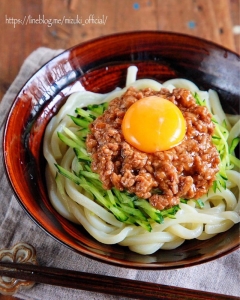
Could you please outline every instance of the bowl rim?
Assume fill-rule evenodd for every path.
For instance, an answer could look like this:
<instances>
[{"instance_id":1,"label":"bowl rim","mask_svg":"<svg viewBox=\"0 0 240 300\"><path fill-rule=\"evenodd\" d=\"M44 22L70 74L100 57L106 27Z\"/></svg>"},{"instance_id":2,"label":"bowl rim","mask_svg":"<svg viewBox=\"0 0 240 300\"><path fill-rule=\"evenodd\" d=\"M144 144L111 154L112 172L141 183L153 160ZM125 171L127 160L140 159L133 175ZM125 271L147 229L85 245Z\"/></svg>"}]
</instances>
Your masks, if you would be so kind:
<instances>
[{"instance_id":1,"label":"bowl rim","mask_svg":"<svg viewBox=\"0 0 240 300\"><path fill-rule=\"evenodd\" d=\"M105 256L99 255L95 252L92 252L82 248L83 251L79 251L58 238L41 225L38 220L37 221L26 208L23 202L20 198L8 170L6 156L6 137L8 129L8 124L15 106L18 101L19 95L26 85L28 85L41 70L45 69L48 64L65 54L69 53L77 48L85 46L89 44L123 36L155 34L158 35L169 35L173 37L186 37L192 40L198 41L235 55L240 58L240 55L236 52L226 47L215 42L188 34L168 31L150 30L133 31L121 32L100 36L77 44L64 50L46 62L31 75L25 82L16 95L5 118L3 132L2 147L3 145L3 157L5 174L18 202L23 209L34 223L55 240L71 250L79 254L101 262L114 265L119 267L139 269L150 270L163 270L176 269L198 265L207 262L211 261L233 252L240 248L240 242L232 248L220 253L215 254L213 258L211 257L194 260L186 265L182 263L175 265L162 266L161 263L143 265L143 263L123 261L122 260L111 257L110 261L107 256L104 260Z\"/></svg>"},{"instance_id":2,"label":"bowl rim","mask_svg":"<svg viewBox=\"0 0 240 300\"><path fill-rule=\"evenodd\" d=\"M83 46L87 44L90 44L94 42L99 41L106 39L108 39L114 37L120 37L124 35L134 35L141 34L145 35L150 34L155 34L168 35L182 37L187 37L193 40L200 41L198 42L203 42L216 47L220 49L225 50L240 57L240 53L239 55L236 51L237 50L233 50L225 46L211 40L210 40L189 34L185 33L171 31L163 30L133 30L135 31L130 31L113 33L93 38L89 40L81 42L66 49L64 51L68 52L75 48L78 48L79 46ZM61 55L62 53L58 54Z\"/></svg>"}]
</instances>

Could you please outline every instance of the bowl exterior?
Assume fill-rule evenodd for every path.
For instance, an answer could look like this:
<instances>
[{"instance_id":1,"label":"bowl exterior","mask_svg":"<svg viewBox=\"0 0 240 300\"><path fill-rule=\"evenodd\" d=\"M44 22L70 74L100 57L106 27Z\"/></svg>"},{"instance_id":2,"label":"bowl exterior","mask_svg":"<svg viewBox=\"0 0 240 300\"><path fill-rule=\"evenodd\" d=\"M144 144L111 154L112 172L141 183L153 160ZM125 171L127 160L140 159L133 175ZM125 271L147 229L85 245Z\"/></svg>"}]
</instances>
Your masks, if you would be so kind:
<instances>
[{"instance_id":1,"label":"bowl exterior","mask_svg":"<svg viewBox=\"0 0 240 300\"><path fill-rule=\"evenodd\" d=\"M6 123L4 135L4 159L7 175L20 204L31 218L44 230L53 237L71 249L75 251L101 261L126 267L148 269L160 269L177 268L194 265L211 260L231 252L239 247L239 227L236 225L228 231L206 241L188 241L175 250L166 251L160 250L153 254L144 256L131 252L127 248L116 245L104 245L92 239L81 226L76 226L62 217L53 209L48 198L45 180L45 162L42 152L42 143L45 129L49 120L59 109L68 95L82 87L90 91L103 93L108 92L119 86L124 87L127 67L135 64L138 68L138 78L151 78L161 81L177 77L189 79L196 83L200 88L205 90L211 88L219 93L224 108L228 113L239 114L239 81L240 67L238 55L213 43L186 35L163 32L138 32L124 33L104 37L80 44L62 53L42 67L23 87L17 96L12 106Z\"/></svg>"}]
</instances>

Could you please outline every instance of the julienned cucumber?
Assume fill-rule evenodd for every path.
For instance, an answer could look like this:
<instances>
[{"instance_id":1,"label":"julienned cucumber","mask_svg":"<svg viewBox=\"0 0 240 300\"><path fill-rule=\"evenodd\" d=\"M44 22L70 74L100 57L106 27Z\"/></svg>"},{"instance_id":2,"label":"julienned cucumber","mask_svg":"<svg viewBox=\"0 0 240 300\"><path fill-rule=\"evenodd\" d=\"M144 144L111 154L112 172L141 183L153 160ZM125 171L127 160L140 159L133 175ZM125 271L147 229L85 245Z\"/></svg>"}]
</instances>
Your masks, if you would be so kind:
<instances>
[{"instance_id":1,"label":"julienned cucumber","mask_svg":"<svg viewBox=\"0 0 240 300\"><path fill-rule=\"evenodd\" d=\"M70 116L73 122L81 128L75 134L66 128L63 130L65 134L59 132L58 135L61 141L73 149L79 163L78 172L71 172L56 164L56 167L59 173L83 188L87 193L91 195L92 199L112 213L118 220L127 224L131 224L140 225L148 231L152 230L151 224L156 222L160 224L164 222L164 218L175 218L175 215L180 208L178 204L169 209L158 210L151 206L149 202L125 191L121 192L115 188L108 190L104 189L100 180L98 174L92 172L90 167L91 159L90 155L86 151L85 139L89 131L89 126L94 119L102 114L107 107L109 103L104 103L99 105L89 105L86 109L76 108L76 116ZM226 188L226 169L232 168L232 164L239 165L239 160L232 153L239 142L239 138L234 139L229 150L226 140L228 135L224 122L221 126L213 119L216 129L212 139L220 155L221 160L220 169L213 186L213 190ZM198 95L195 94L196 102L200 105L205 105L205 101L200 101ZM197 204L200 208L205 205L199 198ZM181 199L181 202L187 203L186 199Z\"/></svg>"},{"instance_id":2,"label":"julienned cucumber","mask_svg":"<svg viewBox=\"0 0 240 300\"><path fill-rule=\"evenodd\" d=\"M84 164L82 164L83 170L80 170L78 174L72 172L67 170L59 165L56 164L56 167L59 173L72 181L76 184L82 187L85 191L89 193L96 202L114 214L115 217L120 221L129 224L136 224L141 226L148 231L152 230L151 223L153 222L162 223L165 217L174 217L175 213L179 210L179 205L175 206L167 210L160 211L152 207L147 200L137 198L135 195L131 195L126 192L119 192L114 188L111 190L107 190L103 189L101 182L98 177L98 174L85 170ZM88 160L86 164L87 166Z\"/></svg>"},{"instance_id":3,"label":"julienned cucumber","mask_svg":"<svg viewBox=\"0 0 240 300\"><path fill-rule=\"evenodd\" d=\"M151 223L162 223L165 217L173 218L177 211L180 209L178 205L171 209L160 211L151 206L148 201L139 198L135 195L130 194L127 192L121 192L115 188L108 190L104 189L100 180L98 174L92 172L90 167L91 159L90 155L87 153L85 143L85 138L89 131L89 125L96 117L102 114L107 107L107 102L99 105L89 105L86 110L77 108L75 111L77 115L75 116L69 116L76 125L80 127L78 131L74 133L66 128L63 129L63 133L58 132L58 136L62 142L73 149L80 166L80 171L76 173L67 170L56 163L56 167L59 173L83 188L98 204L104 207L109 211L113 213L118 220L127 224L131 224L140 225L148 231L152 231Z\"/></svg>"},{"instance_id":4,"label":"julienned cucumber","mask_svg":"<svg viewBox=\"0 0 240 300\"><path fill-rule=\"evenodd\" d=\"M219 166L220 170L216 175L216 179L213 184L213 189L215 193L217 189L219 190L226 189L226 183L227 179L226 170L230 170L235 166L240 168L240 160L232 154L240 141L239 137L233 138L231 145L228 145L229 132L227 129L226 120L222 120L224 121L220 125L213 115L212 120L213 124L214 122L215 128L214 134L212 137L212 141L219 153L221 162ZM197 104L202 106L206 106L206 100L201 100L199 96L196 92L194 96Z\"/></svg>"}]
</instances>

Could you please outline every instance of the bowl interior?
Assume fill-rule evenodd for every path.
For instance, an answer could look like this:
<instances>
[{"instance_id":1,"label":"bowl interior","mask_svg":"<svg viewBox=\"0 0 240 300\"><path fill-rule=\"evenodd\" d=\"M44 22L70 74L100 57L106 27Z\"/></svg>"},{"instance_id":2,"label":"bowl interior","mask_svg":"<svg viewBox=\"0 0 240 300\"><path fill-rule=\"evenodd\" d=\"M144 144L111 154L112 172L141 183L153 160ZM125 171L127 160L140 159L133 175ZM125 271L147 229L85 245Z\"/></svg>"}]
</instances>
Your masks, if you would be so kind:
<instances>
[{"instance_id":1,"label":"bowl interior","mask_svg":"<svg viewBox=\"0 0 240 300\"><path fill-rule=\"evenodd\" d=\"M238 55L215 44L189 36L163 32L152 32L148 31L118 34L101 38L78 45L64 52L43 66L22 88L15 100L7 120L4 136L4 158L7 174L14 191L21 205L35 222L54 238L73 250L101 261L126 267L149 269L162 269L183 267L197 264L211 260L239 248L239 229L236 225L226 232L218 235L208 241L187 241L177 249L168 251L160 250L154 254L145 256L134 253L123 247L116 245L104 245L91 238L81 226L77 226L66 220L55 211L49 201L45 181L45 162L42 152L42 142L45 128L49 120L59 109L68 95L82 87L90 91L103 93L111 91L118 86L123 87L125 83L127 66L134 65L138 66L138 78L152 78L161 82L173 78L179 77L191 80L204 90L211 88L218 92L225 111L232 114L239 114L239 79L240 67Z\"/></svg>"}]
</instances>

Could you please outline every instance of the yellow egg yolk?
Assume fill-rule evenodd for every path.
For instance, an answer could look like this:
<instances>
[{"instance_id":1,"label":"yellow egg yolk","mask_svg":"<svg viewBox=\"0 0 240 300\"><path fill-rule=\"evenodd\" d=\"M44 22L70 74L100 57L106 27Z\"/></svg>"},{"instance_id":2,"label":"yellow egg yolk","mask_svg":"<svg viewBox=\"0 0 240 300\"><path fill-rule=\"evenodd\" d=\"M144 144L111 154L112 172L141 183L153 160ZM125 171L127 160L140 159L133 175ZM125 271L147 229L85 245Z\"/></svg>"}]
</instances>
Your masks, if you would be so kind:
<instances>
[{"instance_id":1,"label":"yellow egg yolk","mask_svg":"<svg viewBox=\"0 0 240 300\"><path fill-rule=\"evenodd\" d=\"M122 132L125 139L128 143L143 152L150 153L167 150L179 144L184 138L186 131L186 122L179 108L169 100L155 96L152 96L143 98L134 103L126 112L122 124Z\"/></svg>"}]
</instances>

